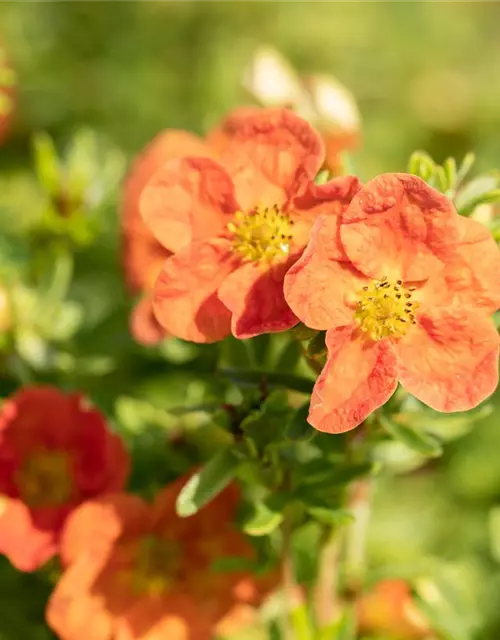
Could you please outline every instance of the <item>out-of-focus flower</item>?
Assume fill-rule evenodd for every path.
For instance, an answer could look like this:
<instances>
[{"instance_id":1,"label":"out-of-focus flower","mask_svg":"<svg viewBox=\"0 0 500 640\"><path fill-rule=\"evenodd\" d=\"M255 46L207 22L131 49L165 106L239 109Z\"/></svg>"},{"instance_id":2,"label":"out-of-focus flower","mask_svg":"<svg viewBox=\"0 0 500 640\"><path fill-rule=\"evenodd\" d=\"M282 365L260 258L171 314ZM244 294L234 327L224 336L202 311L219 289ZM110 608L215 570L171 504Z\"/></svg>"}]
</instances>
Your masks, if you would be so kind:
<instances>
[{"instance_id":1,"label":"out-of-focus flower","mask_svg":"<svg viewBox=\"0 0 500 640\"><path fill-rule=\"evenodd\" d=\"M321 134L325 143L325 167L336 175L342 171L341 153L354 149L359 145L361 137L361 120L358 107L353 95L345 86L332 76L325 74L320 74L300 77L283 55L274 48L266 46L256 48L251 61L243 75L243 85L252 96L263 106L280 106L292 109L299 115L310 122Z\"/></svg>"},{"instance_id":2,"label":"out-of-focus flower","mask_svg":"<svg viewBox=\"0 0 500 640\"><path fill-rule=\"evenodd\" d=\"M108 429L103 416L88 405L79 394L66 395L52 387L26 387L3 403L0 414L0 549L19 570L29 571L37 569L58 551L60 532L69 513L82 501L109 491L120 491L124 486L128 471L128 456L120 439Z\"/></svg>"},{"instance_id":3,"label":"out-of-focus flower","mask_svg":"<svg viewBox=\"0 0 500 640\"><path fill-rule=\"evenodd\" d=\"M489 231L481 224L458 215L450 201L419 178L408 174L385 174L369 182L353 199L340 221L324 216L316 223L307 250L288 273L285 282L286 299L297 316L309 327L327 332L328 361L316 383L311 400L309 421L317 429L328 432L342 432L356 427L373 411L387 401L400 381L407 391L426 404L440 412L463 411L473 408L494 391L498 381L499 336L489 315L500 306L500 252Z\"/></svg>"},{"instance_id":4,"label":"out-of-focus flower","mask_svg":"<svg viewBox=\"0 0 500 640\"><path fill-rule=\"evenodd\" d=\"M16 75L8 60L6 50L0 42L0 142L3 140L8 131L15 105Z\"/></svg>"},{"instance_id":5,"label":"out-of-focus flower","mask_svg":"<svg viewBox=\"0 0 500 640\"><path fill-rule=\"evenodd\" d=\"M418 640L430 638L431 633L428 622L418 608L412 598L410 587L407 583L401 580L386 580L379 583L370 591L362 596L357 603L358 628L361 633L372 634L380 634L398 640Z\"/></svg>"},{"instance_id":6,"label":"out-of-focus flower","mask_svg":"<svg viewBox=\"0 0 500 640\"><path fill-rule=\"evenodd\" d=\"M232 485L192 517L181 519L175 512L176 498L186 479L182 478L161 490L152 506L135 496L120 494L89 502L81 506L68 521L62 541L62 560L67 567L50 600L47 611L47 622L62 640L83 640L90 638L109 640L120 638L133 640L207 640L217 633L233 632L255 619L255 608L275 584L275 576L260 578L241 572L213 572L209 569L215 560L228 555L251 559L253 555L251 548L234 526L233 518L238 499L237 489Z\"/></svg>"},{"instance_id":7,"label":"out-of-focus flower","mask_svg":"<svg viewBox=\"0 0 500 640\"><path fill-rule=\"evenodd\" d=\"M319 187L312 182L323 162L323 146L319 137L307 122L286 109L259 109L231 118L221 129L230 133L230 140L218 163L209 158L193 157L174 160L164 165L143 190L141 201L141 212L147 225L166 248L176 253L166 261L156 283L153 302L157 319L168 332L178 337L196 342L214 342L232 333L239 338L248 338L262 333L282 331L299 322L286 303L283 294L283 279L286 272L302 253L315 218L322 212L334 217L344 209L360 186L356 177L341 177Z\"/></svg>"}]
</instances>

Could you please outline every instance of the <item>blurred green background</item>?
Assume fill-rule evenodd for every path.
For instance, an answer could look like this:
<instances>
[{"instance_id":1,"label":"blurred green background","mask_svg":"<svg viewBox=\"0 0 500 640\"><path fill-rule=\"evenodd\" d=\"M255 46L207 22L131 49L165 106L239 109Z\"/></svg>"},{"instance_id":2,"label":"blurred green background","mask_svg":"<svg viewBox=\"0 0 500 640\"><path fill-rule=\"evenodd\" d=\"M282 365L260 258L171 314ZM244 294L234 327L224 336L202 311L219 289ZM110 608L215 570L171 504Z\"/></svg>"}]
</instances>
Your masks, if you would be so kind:
<instances>
[{"instance_id":1,"label":"blurred green background","mask_svg":"<svg viewBox=\"0 0 500 640\"><path fill-rule=\"evenodd\" d=\"M71 337L65 360L19 373L19 381L50 381L67 388L82 387L133 440L144 420L156 423L150 404L160 408L220 398L220 389L211 378L216 349L174 344L162 350L146 350L133 343L127 330L131 302L122 284L118 204L121 169L161 128L186 128L202 134L232 108L252 101L241 85L241 75L258 44L276 46L301 73L321 72L334 75L355 93L363 120L363 144L352 160L363 180L383 171L404 170L411 151L424 148L438 161L473 150L477 155L477 169L489 170L500 166L500 2L158 2L132 1L128 2L0 2L0 35L18 75L19 106L11 134L0 150L0 232L20 235L24 222L37 217L43 198L35 184L31 140L35 132L47 131L61 150L82 126L97 133L104 163L111 166L106 195L99 210L101 229L94 243L78 251L71 298L86 310L76 335ZM495 640L500 637L500 528L494 506L500 503L500 415L497 411L447 448L443 459L409 474L386 474L378 485L369 542L370 563L375 575L419 576L437 572L459 598L463 622L456 623L457 637ZM47 576L16 574L4 560L0 564L0 640L49 638L43 622ZM160 483L183 468L183 451L171 454L167 465L164 451L152 458L154 435L148 435L136 469ZM6 378L2 382L2 395L11 391L15 383Z\"/></svg>"}]
</instances>

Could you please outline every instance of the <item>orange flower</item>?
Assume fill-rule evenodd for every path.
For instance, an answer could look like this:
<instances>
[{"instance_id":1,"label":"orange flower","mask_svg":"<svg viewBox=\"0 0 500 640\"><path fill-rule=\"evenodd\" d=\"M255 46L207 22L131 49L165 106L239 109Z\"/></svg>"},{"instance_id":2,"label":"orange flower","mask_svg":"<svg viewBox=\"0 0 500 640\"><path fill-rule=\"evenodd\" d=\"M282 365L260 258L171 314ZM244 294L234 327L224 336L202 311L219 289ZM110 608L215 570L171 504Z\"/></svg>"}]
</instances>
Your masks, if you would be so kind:
<instances>
[{"instance_id":1,"label":"orange flower","mask_svg":"<svg viewBox=\"0 0 500 640\"><path fill-rule=\"evenodd\" d=\"M343 432L355 427L392 395L399 380L408 392L438 411L463 411L474 407L494 391L498 380L499 337L489 315L500 306L500 253L488 230L477 222L458 216L449 200L415 176L403 174L385 174L371 181L357 194L339 222L324 216L316 222L308 249L288 273L285 283L286 300L299 318L310 327L327 331L328 361L316 383L311 400L309 421L317 429L328 432Z\"/></svg>"},{"instance_id":2,"label":"orange flower","mask_svg":"<svg viewBox=\"0 0 500 640\"><path fill-rule=\"evenodd\" d=\"M31 571L41 566L58 551L60 531L68 514L82 501L107 491L117 491L123 488L128 470L128 457L120 439L108 430L102 415L87 405L79 394L66 395L52 387L30 387L22 390L3 403L0 413L0 549L19 570Z\"/></svg>"},{"instance_id":3,"label":"orange flower","mask_svg":"<svg viewBox=\"0 0 500 640\"><path fill-rule=\"evenodd\" d=\"M401 580L386 580L377 584L374 589L362 596L357 603L358 628L361 633L374 634L384 634L399 640L419 640L430 637L430 631L428 623L413 601L408 584Z\"/></svg>"},{"instance_id":4,"label":"orange flower","mask_svg":"<svg viewBox=\"0 0 500 640\"><path fill-rule=\"evenodd\" d=\"M156 173L142 193L141 212L147 225L166 248L177 253L166 261L155 286L153 303L157 320L170 334L196 342L215 342L232 333L239 338L247 338L266 332L283 331L299 322L286 303L283 294L284 274L302 253L315 218L321 213L338 214L349 202L360 186L356 177L340 178L318 187L312 181L323 161L323 145L314 130L302 119L285 109L250 109L229 119L221 129L229 136L229 141L218 162L208 158L190 157L173 160Z\"/></svg>"},{"instance_id":5,"label":"orange flower","mask_svg":"<svg viewBox=\"0 0 500 640\"><path fill-rule=\"evenodd\" d=\"M123 494L105 497L82 505L68 521L62 541L62 558L67 567L50 600L47 611L47 622L62 640L163 640L207 640L218 632L232 631L254 619L256 606L275 582L274 578L258 580L244 573L210 572L212 562L223 555L252 557L251 547L234 527L233 518L239 494L234 486L230 487L194 516L184 519L175 514L175 500L186 479L181 478L160 492L152 506L137 497Z\"/></svg>"},{"instance_id":6,"label":"orange flower","mask_svg":"<svg viewBox=\"0 0 500 640\"><path fill-rule=\"evenodd\" d=\"M156 136L135 160L129 172L124 185L121 214L122 218L123 260L126 281L130 292L143 294L131 317L131 333L141 344L156 344L165 337L165 332L156 320L153 313L151 293L155 281L165 260L171 253L158 242L143 221L139 211L139 198L144 187L157 170L169 159L187 154L210 155L209 147L199 138L185 131L167 130Z\"/></svg>"},{"instance_id":7,"label":"orange flower","mask_svg":"<svg viewBox=\"0 0 500 640\"><path fill-rule=\"evenodd\" d=\"M16 76L8 61L4 47L0 43L0 142L4 138L9 128L14 107L15 93Z\"/></svg>"}]
</instances>

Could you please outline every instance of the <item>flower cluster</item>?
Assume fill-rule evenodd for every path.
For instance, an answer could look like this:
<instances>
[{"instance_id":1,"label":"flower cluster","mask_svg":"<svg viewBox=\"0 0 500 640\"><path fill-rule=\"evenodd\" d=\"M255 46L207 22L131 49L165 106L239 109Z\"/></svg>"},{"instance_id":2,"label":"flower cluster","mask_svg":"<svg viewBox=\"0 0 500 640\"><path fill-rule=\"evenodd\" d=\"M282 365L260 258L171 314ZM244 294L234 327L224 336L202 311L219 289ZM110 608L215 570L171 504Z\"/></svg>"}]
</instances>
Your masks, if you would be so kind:
<instances>
[{"instance_id":1,"label":"flower cluster","mask_svg":"<svg viewBox=\"0 0 500 640\"><path fill-rule=\"evenodd\" d=\"M353 429L390 398L398 383L428 406L444 412L472 409L496 388L499 338L490 316L500 305L500 252L487 229L475 221L459 216L450 200L416 176L405 174L382 174L363 186L355 176L342 176L320 185L313 182L324 160L323 142L309 124L289 110L274 109L240 109L220 126L217 158L193 154L187 146L183 155L165 162L150 178L138 196L140 212L147 226L171 256L165 261L154 286L152 302L156 319L168 334L196 342L214 342L232 334L241 339L289 329L301 321L310 328L327 332L328 361L315 385L309 416L310 424L322 431L337 433Z\"/></svg>"},{"instance_id":2,"label":"flower cluster","mask_svg":"<svg viewBox=\"0 0 500 640\"><path fill-rule=\"evenodd\" d=\"M187 478L181 478L159 491L152 505L124 491L130 460L121 439L107 427L104 417L78 394L66 395L53 387L27 387L5 402L0 412L0 549L20 571L34 571L58 554L63 571L48 605L47 618L50 627L64 640L135 638L152 640L162 638L207 640L217 632L229 633L253 621L256 606L275 584L275 577L255 578L245 572L211 572L212 563L225 554L252 559L253 550L233 524L239 493L233 484L193 517L183 520L175 512L176 499Z\"/></svg>"}]
</instances>

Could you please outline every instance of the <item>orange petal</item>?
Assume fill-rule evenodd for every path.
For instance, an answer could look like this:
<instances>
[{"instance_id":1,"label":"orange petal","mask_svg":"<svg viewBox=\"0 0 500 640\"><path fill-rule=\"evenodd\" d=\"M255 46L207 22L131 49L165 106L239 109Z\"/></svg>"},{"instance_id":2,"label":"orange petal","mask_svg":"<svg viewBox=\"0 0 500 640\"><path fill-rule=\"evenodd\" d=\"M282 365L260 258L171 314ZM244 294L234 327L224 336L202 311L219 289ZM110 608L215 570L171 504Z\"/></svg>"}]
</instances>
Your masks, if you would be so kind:
<instances>
[{"instance_id":1,"label":"orange petal","mask_svg":"<svg viewBox=\"0 0 500 640\"><path fill-rule=\"evenodd\" d=\"M139 201L141 193L149 180L155 173L167 160L177 157L187 156L210 157L212 153L209 147L198 137L186 131L172 129L163 131L156 136L151 141L134 160L126 177L123 188L122 207L122 218L124 226L128 228L132 227L138 231L142 230L144 226L139 210Z\"/></svg>"},{"instance_id":2,"label":"orange petal","mask_svg":"<svg viewBox=\"0 0 500 640\"><path fill-rule=\"evenodd\" d=\"M417 316L418 323L395 345L398 361L399 380L407 391L435 410L446 412L465 411L473 408L494 392L498 382L498 357L500 340L492 320L485 316L465 310L456 308L450 310L442 308L428 311Z\"/></svg>"},{"instance_id":3,"label":"orange petal","mask_svg":"<svg viewBox=\"0 0 500 640\"><path fill-rule=\"evenodd\" d=\"M286 109L262 109L245 117L234 120L232 124L232 140L221 157L221 162L226 168L233 179L238 200L244 211L259 206L283 205L299 188L301 184L313 179L321 166L324 156L323 143L317 134L307 122Z\"/></svg>"},{"instance_id":4,"label":"orange petal","mask_svg":"<svg viewBox=\"0 0 500 640\"><path fill-rule=\"evenodd\" d=\"M240 339L248 338L265 333L285 331L298 323L298 319L285 301L283 289L284 278L289 266L295 262L297 256L291 256L288 260L266 267L253 263L248 263L240 267L224 280L218 291L219 298L232 314L231 329L234 336Z\"/></svg>"},{"instance_id":5,"label":"orange petal","mask_svg":"<svg viewBox=\"0 0 500 640\"><path fill-rule=\"evenodd\" d=\"M353 304L356 298L356 292L362 288L366 279L347 263L338 261L343 256L338 241L338 222L336 216L321 216L314 225L309 244L301 257L286 274L284 286L285 299L298 318L311 328L323 330L351 324L353 320Z\"/></svg>"},{"instance_id":6,"label":"orange petal","mask_svg":"<svg viewBox=\"0 0 500 640\"><path fill-rule=\"evenodd\" d=\"M63 574L49 600L46 612L47 623L61 640L113 640L112 616L106 611L105 604L102 598L92 593L92 587L100 571L100 566L91 562L88 557L84 556Z\"/></svg>"},{"instance_id":7,"label":"orange petal","mask_svg":"<svg viewBox=\"0 0 500 640\"><path fill-rule=\"evenodd\" d=\"M500 251L490 232L484 225L468 218L460 217L459 222L461 237L456 256L447 265L442 274L442 280L434 294L443 301L443 294L445 290L451 298L450 304L457 303L462 306L468 306L473 309L480 309L489 314L497 310L500 306Z\"/></svg>"},{"instance_id":8,"label":"orange petal","mask_svg":"<svg viewBox=\"0 0 500 640\"><path fill-rule=\"evenodd\" d=\"M206 136L206 142L209 147L215 154L219 155L225 151L232 139L237 128L238 123L240 120L259 113L262 108L253 106L238 107L229 113L221 123L209 131ZM202 155L200 154L188 154L191 155Z\"/></svg>"},{"instance_id":9,"label":"orange petal","mask_svg":"<svg viewBox=\"0 0 500 640\"><path fill-rule=\"evenodd\" d=\"M316 383L312 395L308 420L312 426L321 431L332 433L340 433L351 430L360 424L368 415L387 401L395 390L397 385L396 368L396 359L390 344L386 341L373 342L365 341L351 325L341 328L328 330L326 340L329 353L327 363Z\"/></svg>"},{"instance_id":10,"label":"orange petal","mask_svg":"<svg viewBox=\"0 0 500 640\"><path fill-rule=\"evenodd\" d=\"M155 286L153 302L156 318L168 333L177 337L195 342L206 343L218 341L230 334L230 312L217 297L217 290L225 279L239 265L232 252L232 244L227 240L220 238L193 243L167 260Z\"/></svg>"},{"instance_id":11,"label":"orange petal","mask_svg":"<svg viewBox=\"0 0 500 640\"><path fill-rule=\"evenodd\" d=\"M167 335L164 329L158 322L154 314L152 298L146 294L137 304L131 315L130 322L130 329L131 333L137 342L145 346L151 346L156 345L164 340Z\"/></svg>"},{"instance_id":12,"label":"orange petal","mask_svg":"<svg viewBox=\"0 0 500 640\"><path fill-rule=\"evenodd\" d=\"M293 233L294 239L294 244L306 245L310 239L311 226L320 215L338 216L346 210L355 194L360 190L361 184L356 176L343 176L332 180L324 185L317 185L313 182L309 182L300 194L293 198L289 206L289 210L294 223ZM344 255L339 253L339 259Z\"/></svg>"},{"instance_id":13,"label":"orange petal","mask_svg":"<svg viewBox=\"0 0 500 640\"><path fill-rule=\"evenodd\" d=\"M58 543L60 524L57 514L53 513L54 517L48 518L53 522L43 522L44 526L38 526L31 511L21 501L1 496L0 501L0 552L8 557L10 561L18 570L29 572L34 571L39 568L55 555L58 549Z\"/></svg>"},{"instance_id":14,"label":"orange petal","mask_svg":"<svg viewBox=\"0 0 500 640\"><path fill-rule=\"evenodd\" d=\"M458 216L450 200L429 186L418 177L406 174L384 174L372 180L356 195L342 218L340 236L345 252L356 268L366 275L377 278L398 276L407 281L423 280L442 267L442 261L449 259L458 242Z\"/></svg>"},{"instance_id":15,"label":"orange petal","mask_svg":"<svg viewBox=\"0 0 500 640\"><path fill-rule=\"evenodd\" d=\"M107 554L112 545L124 530L139 530L148 525L148 507L139 497L127 494L114 494L84 503L74 511L67 521L61 539L61 561L67 565L76 561L83 555L92 555L101 556Z\"/></svg>"},{"instance_id":16,"label":"orange petal","mask_svg":"<svg viewBox=\"0 0 500 640\"><path fill-rule=\"evenodd\" d=\"M146 224L163 246L172 251L178 251L193 241L217 236L229 219L228 214L232 214L239 208L234 196L234 189L231 179L218 163L208 158L194 157L184 157L168 161L155 173L142 192L140 203L141 214Z\"/></svg>"}]
</instances>

